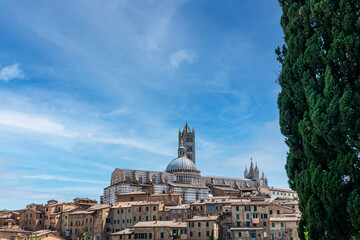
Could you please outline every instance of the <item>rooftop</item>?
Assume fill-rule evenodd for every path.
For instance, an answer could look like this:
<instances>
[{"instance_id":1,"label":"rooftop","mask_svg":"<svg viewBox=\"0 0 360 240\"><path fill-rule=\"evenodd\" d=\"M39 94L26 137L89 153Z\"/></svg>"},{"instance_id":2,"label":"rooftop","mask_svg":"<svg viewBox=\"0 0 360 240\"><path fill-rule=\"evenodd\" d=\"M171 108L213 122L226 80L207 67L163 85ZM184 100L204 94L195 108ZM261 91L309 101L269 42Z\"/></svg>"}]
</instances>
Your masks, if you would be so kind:
<instances>
[{"instance_id":1,"label":"rooftop","mask_svg":"<svg viewBox=\"0 0 360 240\"><path fill-rule=\"evenodd\" d=\"M134 225L134 228L151 227L169 227L173 228L177 227L186 228L187 226L186 222L182 222L166 221L150 221L148 222L139 222Z\"/></svg>"}]
</instances>

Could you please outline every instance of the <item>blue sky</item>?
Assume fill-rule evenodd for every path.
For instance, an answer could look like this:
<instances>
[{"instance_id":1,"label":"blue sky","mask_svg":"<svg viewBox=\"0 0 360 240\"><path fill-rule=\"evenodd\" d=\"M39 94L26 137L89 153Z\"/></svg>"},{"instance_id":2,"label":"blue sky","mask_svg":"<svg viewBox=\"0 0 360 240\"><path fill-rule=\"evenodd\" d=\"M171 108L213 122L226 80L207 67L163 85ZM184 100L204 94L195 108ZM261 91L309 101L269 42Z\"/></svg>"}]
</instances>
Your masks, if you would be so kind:
<instances>
[{"instance_id":1,"label":"blue sky","mask_svg":"<svg viewBox=\"0 0 360 240\"><path fill-rule=\"evenodd\" d=\"M9 0L0 2L0 208L15 209L25 207L29 202L44 203L49 199L69 201L76 197L90 197L98 200L104 188L109 185L111 172L117 167L155 170L162 171L177 154L177 130L187 122L196 129L197 166L204 175L212 175L242 177L245 166L249 166L251 156L265 173L271 186L288 188L284 167L287 148L280 133L278 121L277 96L280 88L276 83L280 68L273 50L284 42L280 23L281 9L276 1L253 0L241 1L69 1L47 1Z\"/></svg>"}]
</instances>

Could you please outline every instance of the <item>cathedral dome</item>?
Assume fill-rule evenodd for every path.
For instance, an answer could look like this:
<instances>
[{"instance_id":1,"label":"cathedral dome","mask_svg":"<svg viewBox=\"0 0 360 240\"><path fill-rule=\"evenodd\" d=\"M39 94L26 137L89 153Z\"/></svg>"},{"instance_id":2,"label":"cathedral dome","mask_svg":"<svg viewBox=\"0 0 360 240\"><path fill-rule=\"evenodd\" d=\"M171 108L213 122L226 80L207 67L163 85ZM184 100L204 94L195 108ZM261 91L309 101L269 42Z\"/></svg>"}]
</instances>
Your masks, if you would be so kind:
<instances>
[{"instance_id":1,"label":"cathedral dome","mask_svg":"<svg viewBox=\"0 0 360 240\"><path fill-rule=\"evenodd\" d=\"M180 170L191 170L198 171L194 163L188 158L184 156L180 156L182 157L179 157L170 162L166 169L166 172Z\"/></svg>"}]
</instances>

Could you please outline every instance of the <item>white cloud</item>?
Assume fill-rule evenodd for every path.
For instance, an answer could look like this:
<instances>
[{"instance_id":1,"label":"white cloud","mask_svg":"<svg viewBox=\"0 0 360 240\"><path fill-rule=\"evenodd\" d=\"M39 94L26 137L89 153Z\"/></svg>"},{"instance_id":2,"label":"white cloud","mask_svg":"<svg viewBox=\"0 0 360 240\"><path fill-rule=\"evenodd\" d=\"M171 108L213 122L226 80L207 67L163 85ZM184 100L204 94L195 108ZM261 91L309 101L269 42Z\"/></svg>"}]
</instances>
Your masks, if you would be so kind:
<instances>
[{"instance_id":1,"label":"white cloud","mask_svg":"<svg viewBox=\"0 0 360 240\"><path fill-rule=\"evenodd\" d=\"M5 126L17 129L25 130L37 133L57 136L70 138L75 139L82 141L88 141L109 144L123 145L132 147L151 152L156 154L168 156L172 156L171 151L163 148L157 148L153 146L153 143L142 139L134 138L129 138L115 137L103 134L94 133L85 129L82 131L70 130L73 128L64 126L64 125L54 121L45 116L38 116L32 115L25 113L12 111L0 110L0 125L5 125ZM74 125L80 125L74 122L73 122Z\"/></svg>"},{"instance_id":2,"label":"white cloud","mask_svg":"<svg viewBox=\"0 0 360 240\"><path fill-rule=\"evenodd\" d=\"M105 181L100 181L83 179L71 178L63 177L59 176L47 175L29 175L27 176L23 176L23 178L27 179L44 180L52 180L70 182L77 182L88 183L92 183L107 184L107 182Z\"/></svg>"},{"instance_id":3,"label":"white cloud","mask_svg":"<svg viewBox=\"0 0 360 240\"><path fill-rule=\"evenodd\" d=\"M186 62L191 63L194 61L194 57L192 53L188 51L184 50L180 50L170 55L170 62L173 67L177 68L182 62Z\"/></svg>"},{"instance_id":4,"label":"white cloud","mask_svg":"<svg viewBox=\"0 0 360 240\"><path fill-rule=\"evenodd\" d=\"M24 78L24 74L22 70L20 68L19 70L19 65L20 64L16 63L15 64L2 67L1 65L0 68L0 80L8 81L17 78Z\"/></svg>"},{"instance_id":5,"label":"white cloud","mask_svg":"<svg viewBox=\"0 0 360 240\"><path fill-rule=\"evenodd\" d=\"M62 136L67 137L76 137L76 133L66 130L64 126L58 123L52 121L46 118L17 112L0 110L0 124L8 126L37 132L46 134L50 134Z\"/></svg>"}]
</instances>

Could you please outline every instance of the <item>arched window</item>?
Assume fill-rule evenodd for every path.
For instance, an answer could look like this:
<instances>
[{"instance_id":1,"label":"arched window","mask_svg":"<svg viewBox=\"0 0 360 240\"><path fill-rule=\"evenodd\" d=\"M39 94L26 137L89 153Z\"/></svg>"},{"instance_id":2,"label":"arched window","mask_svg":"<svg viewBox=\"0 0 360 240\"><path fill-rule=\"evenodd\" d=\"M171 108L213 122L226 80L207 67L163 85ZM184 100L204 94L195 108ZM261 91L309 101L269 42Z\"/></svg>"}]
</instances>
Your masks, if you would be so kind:
<instances>
[{"instance_id":1,"label":"arched window","mask_svg":"<svg viewBox=\"0 0 360 240\"><path fill-rule=\"evenodd\" d=\"M196 200L200 199L199 198L199 190L197 190L196 193Z\"/></svg>"},{"instance_id":2,"label":"arched window","mask_svg":"<svg viewBox=\"0 0 360 240\"><path fill-rule=\"evenodd\" d=\"M117 173L114 178L114 184L117 184L119 180Z\"/></svg>"}]
</instances>

